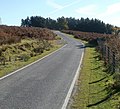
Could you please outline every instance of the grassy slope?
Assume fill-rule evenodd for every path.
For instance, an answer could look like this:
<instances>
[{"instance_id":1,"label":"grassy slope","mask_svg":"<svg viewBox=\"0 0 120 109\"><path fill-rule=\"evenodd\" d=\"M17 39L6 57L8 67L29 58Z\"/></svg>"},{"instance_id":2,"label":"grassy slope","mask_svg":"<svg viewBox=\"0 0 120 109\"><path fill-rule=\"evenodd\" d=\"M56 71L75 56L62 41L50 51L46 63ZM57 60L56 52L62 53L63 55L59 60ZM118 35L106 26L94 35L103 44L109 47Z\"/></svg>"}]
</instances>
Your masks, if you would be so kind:
<instances>
[{"instance_id":1,"label":"grassy slope","mask_svg":"<svg viewBox=\"0 0 120 109\"><path fill-rule=\"evenodd\" d=\"M117 104L119 104L119 96L116 94L109 98L108 90L106 90L106 84L107 82L110 78L111 77L106 74L103 62L99 59L99 54L96 52L94 47L87 47L85 51L85 54L82 69L80 73L79 79L77 83L78 87L77 86L77 91L74 96L73 94L72 101L73 101L71 107L69 108L74 109L116 109L116 108L118 109L120 108L117 108Z\"/></svg>"},{"instance_id":2,"label":"grassy slope","mask_svg":"<svg viewBox=\"0 0 120 109\"><path fill-rule=\"evenodd\" d=\"M56 50L62 46L62 44L58 44L57 42L59 41L55 40L54 41L50 41L50 42L52 46L51 45L50 49L46 50L43 51L45 52L36 55L36 56L31 57L26 61L20 60L14 61L14 59L13 59L10 61L6 62L6 64L4 65L1 64L0 67L0 77L1 77L13 71L22 67L35 61ZM36 46L37 48L38 44L37 40L25 40L27 39L23 40L21 41L23 42L11 45L10 46L9 45L4 45L7 46L8 49L8 46L11 48L10 49L9 54L5 54L5 55L7 59L7 55L11 55L11 57L16 57L14 56L24 53L22 54L26 54L28 55L30 51L30 49L32 49L34 48L29 47L29 49L24 47L25 46L21 46L27 51L23 51L19 49L14 48L17 47L19 44L19 46L23 45L27 43L29 45L33 44L35 48ZM11 51L15 50L17 52L19 53L14 53Z\"/></svg>"}]
</instances>

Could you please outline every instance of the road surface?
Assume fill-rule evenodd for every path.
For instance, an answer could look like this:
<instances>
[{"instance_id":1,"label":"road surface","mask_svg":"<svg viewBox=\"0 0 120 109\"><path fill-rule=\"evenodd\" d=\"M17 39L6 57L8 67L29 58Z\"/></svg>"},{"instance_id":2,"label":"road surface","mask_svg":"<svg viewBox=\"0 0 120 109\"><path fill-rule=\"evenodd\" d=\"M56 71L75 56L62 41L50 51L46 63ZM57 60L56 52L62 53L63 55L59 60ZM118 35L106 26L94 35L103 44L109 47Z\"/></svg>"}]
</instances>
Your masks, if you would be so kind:
<instances>
[{"instance_id":1,"label":"road surface","mask_svg":"<svg viewBox=\"0 0 120 109\"><path fill-rule=\"evenodd\" d=\"M79 42L71 38L67 37L63 34L59 32L55 32L58 34L65 40L66 40L68 44L60 50L57 52L40 61L35 64L24 69L2 80L0 80L0 109L61 109L73 79L79 64L80 59L83 51L82 44Z\"/></svg>"}]
</instances>

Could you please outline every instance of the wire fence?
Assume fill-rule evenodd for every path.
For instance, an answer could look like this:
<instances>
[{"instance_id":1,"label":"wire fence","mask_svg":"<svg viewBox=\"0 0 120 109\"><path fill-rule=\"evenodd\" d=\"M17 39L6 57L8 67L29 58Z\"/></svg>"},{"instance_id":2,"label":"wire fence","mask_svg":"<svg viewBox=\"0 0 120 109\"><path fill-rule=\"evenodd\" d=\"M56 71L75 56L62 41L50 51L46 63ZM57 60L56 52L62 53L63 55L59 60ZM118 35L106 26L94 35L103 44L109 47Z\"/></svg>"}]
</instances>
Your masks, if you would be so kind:
<instances>
[{"instance_id":1,"label":"wire fence","mask_svg":"<svg viewBox=\"0 0 120 109\"><path fill-rule=\"evenodd\" d=\"M108 71L113 73L114 72L120 72L119 63L119 59L117 58L117 54L113 51L112 50L107 44L106 44L104 39L100 39L100 38L97 40L98 44L98 50L100 51L102 59L104 60L105 64L106 66L107 64Z\"/></svg>"}]
</instances>

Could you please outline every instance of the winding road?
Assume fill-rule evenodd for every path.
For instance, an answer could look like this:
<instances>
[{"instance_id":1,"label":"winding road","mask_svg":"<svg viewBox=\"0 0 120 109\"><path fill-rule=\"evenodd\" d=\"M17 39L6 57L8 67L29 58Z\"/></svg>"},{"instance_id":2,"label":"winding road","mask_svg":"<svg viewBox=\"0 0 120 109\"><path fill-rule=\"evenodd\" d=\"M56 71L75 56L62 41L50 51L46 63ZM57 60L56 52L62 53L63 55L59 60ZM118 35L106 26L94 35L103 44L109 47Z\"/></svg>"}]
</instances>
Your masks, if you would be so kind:
<instances>
[{"instance_id":1,"label":"winding road","mask_svg":"<svg viewBox=\"0 0 120 109\"><path fill-rule=\"evenodd\" d=\"M67 35L60 32L55 32L65 40L67 41L67 45L65 46L61 49L51 55L32 65L26 68L21 70L14 74L1 80L0 81L0 109L61 109L64 103L64 101L69 90L72 82L75 75L80 62L81 57L84 50L83 47L82 43L79 42L67 36Z\"/></svg>"}]
</instances>

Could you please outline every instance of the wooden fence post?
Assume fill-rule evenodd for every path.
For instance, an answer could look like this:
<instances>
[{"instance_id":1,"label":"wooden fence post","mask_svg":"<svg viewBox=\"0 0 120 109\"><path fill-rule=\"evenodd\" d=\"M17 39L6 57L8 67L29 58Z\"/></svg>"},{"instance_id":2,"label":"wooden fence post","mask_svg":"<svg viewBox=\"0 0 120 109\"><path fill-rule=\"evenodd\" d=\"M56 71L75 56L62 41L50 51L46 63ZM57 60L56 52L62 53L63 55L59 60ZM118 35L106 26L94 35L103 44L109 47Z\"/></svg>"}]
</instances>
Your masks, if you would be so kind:
<instances>
[{"instance_id":1,"label":"wooden fence post","mask_svg":"<svg viewBox=\"0 0 120 109\"><path fill-rule=\"evenodd\" d=\"M111 48L107 47L107 54L108 60L108 64L110 64L110 49Z\"/></svg>"},{"instance_id":2,"label":"wooden fence post","mask_svg":"<svg viewBox=\"0 0 120 109\"><path fill-rule=\"evenodd\" d=\"M115 57L115 53L113 51L112 53L112 72L115 73L116 71L116 62L114 61L116 61Z\"/></svg>"}]
</instances>

